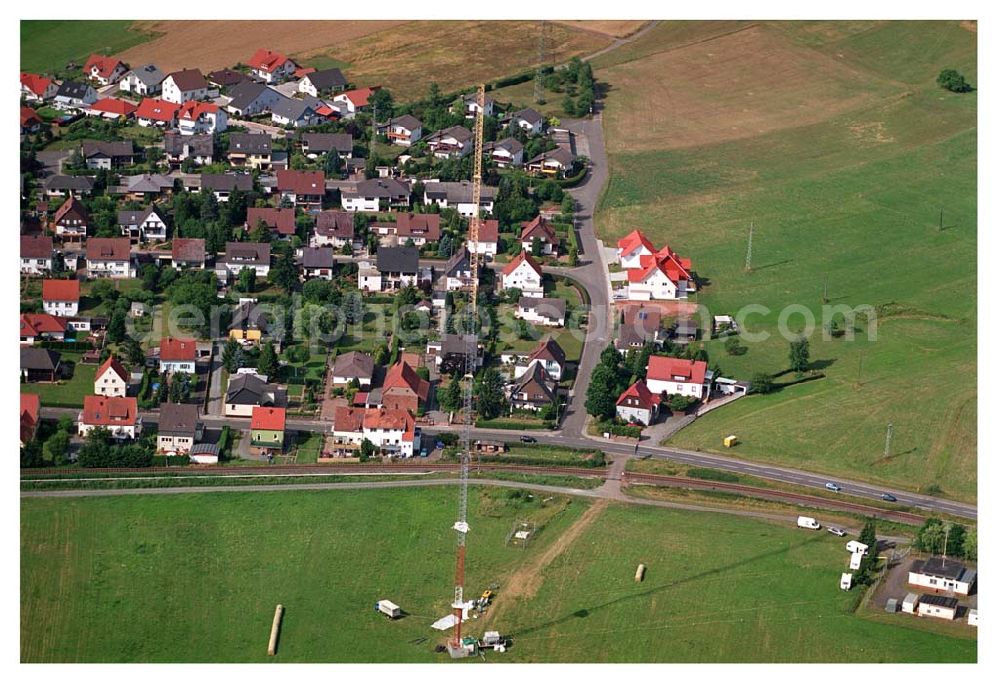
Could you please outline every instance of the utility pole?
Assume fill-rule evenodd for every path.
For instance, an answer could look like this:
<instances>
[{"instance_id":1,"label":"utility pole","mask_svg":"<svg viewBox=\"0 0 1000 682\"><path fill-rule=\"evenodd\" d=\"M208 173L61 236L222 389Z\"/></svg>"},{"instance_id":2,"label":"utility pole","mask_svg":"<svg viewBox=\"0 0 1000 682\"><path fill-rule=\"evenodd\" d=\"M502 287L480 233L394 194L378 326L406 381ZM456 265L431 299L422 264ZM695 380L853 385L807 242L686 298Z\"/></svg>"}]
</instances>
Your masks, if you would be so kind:
<instances>
[{"instance_id":1,"label":"utility pole","mask_svg":"<svg viewBox=\"0 0 1000 682\"><path fill-rule=\"evenodd\" d=\"M824 282L822 299L822 303L825 304L828 302L828 273L824 273Z\"/></svg>"},{"instance_id":2,"label":"utility pole","mask_svg":"<svg viewBox=\"0 0 1000 682\"><path fill-rule=\"evenodd\" d=\"M945 533L945 540L942 553L943 558L947 560L947 554L948 542L951 524L946 526Z\"/></svg>"},{"instance_id":3,"label":"utility pole","mask_svg":"<svg viewBox=\"0 0 1000 682\"><path fill-rule=\"evenodd\" d=\"M542 69L546 59L546 37L545 35L547 26L545 21L540 21L538 43L538 65L536 69L533 94L535 103L542 103L544 100L544 90Z\"/></svg>"},{"instance_id":4,"label":"utility pole","mask_svg":"<svg viewBox=\"0 0 1000 682\"><path fill-rule=\"evenodd\" d=\"M751 265L752 255L752 246L754 227L754 223L755 222L751 221L748 239L745 267L745 272L750 272L752 267Z\"/></svg>"},{"instance_id":5,"label":"utility pole","mask_svg":"<svg viewBox=\"0 0 1000 682\"><path fill-rule=\"evenodd\" d=\"M939 225L938 230L941 231L943 230L943 207L940 211L939 216Z\"/></svg>"},{"instance_id":6,"label":"utility pole","mask_svg":"<svg viewBox=\"0 0 1000 682\"><path fill-rule=\"evenodd\" d=\"M884 454L885 459L889 457L891 452L891 446L893 435L893 425L894 424L890 423L887 425L886 436Z\"/></svg>"}]
</instances>

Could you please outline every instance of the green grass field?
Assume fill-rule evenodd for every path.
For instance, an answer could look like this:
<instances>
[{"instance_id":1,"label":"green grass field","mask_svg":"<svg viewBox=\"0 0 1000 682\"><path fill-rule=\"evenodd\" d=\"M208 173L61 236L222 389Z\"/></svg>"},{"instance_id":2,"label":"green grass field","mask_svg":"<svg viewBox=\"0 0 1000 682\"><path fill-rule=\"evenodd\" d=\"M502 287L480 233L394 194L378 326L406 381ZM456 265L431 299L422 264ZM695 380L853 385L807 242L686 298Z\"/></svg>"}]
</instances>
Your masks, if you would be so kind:
<instances>
[{"instance_id":1,"label":"green grass field","mask_svg":"<svg viewBox=\"0 0 1000 682\"><path fill-rule=\"evenodd\" d=\"M20 69L28 71L50 73L61 72L69 61L74 61L82 67L90 53L115 54L151 39L156 36L131 30L133 20L90 20L86 21L68 20L26 20L20 22L21 53L20 58Z\"/></svg>"},{"instance_id":2,"label":"green grass field","mask_svg":"<svg viewBox=\"0 0 1000 682\"><path fill-rule=\"evenodd\" d=\"M21 503L21 659L25 662L158 662L181 661L244 662L430 662L443 660L432 649L443 637L429 625L449 610L454 552L454 489L203 494L77 499L24 499ZM588 503L556 497L547 501L501 489L473 490L466 592L474 594L497 582L496 622L472 622L467 632L498 628L514 637L514 646L506 655L489 654L489 661L519 662L540 661L968 661L976 659L976 640L935 635L916 628L902 617L886 625L850 613L857 594L840 592L835 583L846 557L838 539L738 517L611 505L572 541L562 533L579 518ZM515 519L534 518L544 526L526 550L504 547L504 539ZM277 658L268 660L265 647L275 604L286 606ZM392 623L372 613L379 598L395 600L409 615ZM558 540L567 545L547 565L538 558ZM530 583L539 589L532 599L510 596ZM632 581L639 561L649 566L644 583Z\"/></svg>"},{"instance_id":3,"label":"green grass field","mask_svg":"<svg viewBox=\"0 0 1000 682\"><path fill-rule=\"evenodd\" d=\"M670 443L687 448L722 451L722 437L734 432L742 440L735 455L916 489L937 485L949 497L976 500L976 130L977 94L954 95L934 85L941 68L956 68L976 84L976 35L956 22L771 22L731 34L743 24L710 25L703 22L667 22L598 64L597 79L610 83L605 120L612 179L599 209L598 230L605 240L620 237L635 227L693 259L696 272L707 281L696 298L713 314L734 314L749 303L766 306L769 312L747 316L747 329L771 334L764 342L747 342L744 356L727 356L720 340L705 344L726 375L748 379L756 372L778 373L788 367L788 341L777 334L782 310L794 304L806 307L817 322L810 340L812 361L826 377L763 397L751 397L714 412L678 433ZM880 309L876 340L822 339L823 288L831 305L873 305ZM634 86L661 69L671 73L663 99L648 105ZM753 272L744 271L750 221L754 223ZM891 456L884 457L886 424L895 425ZM794 334L804 329L802 314L792 314L787 325ZM765 66L783 63L780 79ZM704 110L703 120L679 115Z\"/></svg>"},{"instance_id":4,"label":"green grass field","mask_svg":"<svg viewBox=\"0 0 1000 682\"><path fill-rule=\"evenodd\" d=\"M38 394L42 405L48 407L82 407L85 396L94 394L94 381L97 368L96 364L83 364L79 362L82 353L59 351L62 362L72 361L74 365L72 377L56 383L20 383L20 389L22 393L33 393Z\"/></svg>"}]
</instances>

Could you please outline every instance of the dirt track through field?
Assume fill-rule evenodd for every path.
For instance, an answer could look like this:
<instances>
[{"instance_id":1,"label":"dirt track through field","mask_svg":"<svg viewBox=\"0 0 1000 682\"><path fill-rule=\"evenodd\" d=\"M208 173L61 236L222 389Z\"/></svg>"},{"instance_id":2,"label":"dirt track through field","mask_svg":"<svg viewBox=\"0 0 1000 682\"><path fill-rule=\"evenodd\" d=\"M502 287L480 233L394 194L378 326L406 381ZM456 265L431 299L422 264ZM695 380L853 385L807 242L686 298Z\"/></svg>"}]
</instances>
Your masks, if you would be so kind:
<instances>
[{"instance_id":1,"label":"dirt track through field","mask_svg":"<svg viewBox=\"0 0 1000 682\"><path fill-rule=\"evenodd\" d=\"M595 502L558 538L543 552L534 559L516 570L507 581L494 604L480 621L480 625L484 626L496 619L517 599L529 599L535 596L542 584L542 573L551 563L571 546L594 522L609 504L609 499L600 499Z\"/></svg>"}]
</instances>

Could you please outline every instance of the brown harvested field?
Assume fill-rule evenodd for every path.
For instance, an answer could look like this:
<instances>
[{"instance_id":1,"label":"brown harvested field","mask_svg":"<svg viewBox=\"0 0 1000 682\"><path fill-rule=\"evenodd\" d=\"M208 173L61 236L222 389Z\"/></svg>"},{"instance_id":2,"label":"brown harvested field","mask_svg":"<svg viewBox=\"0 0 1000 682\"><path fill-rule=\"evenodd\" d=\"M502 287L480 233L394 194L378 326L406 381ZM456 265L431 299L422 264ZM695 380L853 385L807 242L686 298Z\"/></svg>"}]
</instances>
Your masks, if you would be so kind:
<instances>
[{"instance_id":1,"label":"brown harvested field","mask_svg":"<svg viewBox=\"0 0 1000 682\"><path fill-rule=\"evenodd\" d=\"M560 24L593 32L608 35L617 38L621 38L630 35L640 29L644 24L648 23L647 20L565 20L563 21L554 21L555 24Z\"/></svg>"},{"instance_id":2,"label":"brown harvested field","mask_svg":"<svg viewBox=\"0 0 1000 682\"><path fill-rule=\"evenodd\" d=\"M609 151L670 150L751 137L781 129L809 125L876 102L884 92L885 83L815 50L785 39L781 33L755 24L735 32L646 56L640 60L599 70L598 78L609 83L613 93L606 111Z\"/></svg>"},{"instance_id":3,"label":"brown harvested field","mask_svg":"<svg viewBox=\"0 0 1000 682\"><path fill-rule=\"evenodd\" d=\"M407 22L401 21L296 21L274 20L244 21L177 20L136 21L137 29L164 34L158 38L134 47L121 54L120 58L131 64L154 63L166 72L187 67L198 68L205 72L229 66L248 59L259 46L291 54L333 47L384 30Z\"/></svg>"}]
</instances>

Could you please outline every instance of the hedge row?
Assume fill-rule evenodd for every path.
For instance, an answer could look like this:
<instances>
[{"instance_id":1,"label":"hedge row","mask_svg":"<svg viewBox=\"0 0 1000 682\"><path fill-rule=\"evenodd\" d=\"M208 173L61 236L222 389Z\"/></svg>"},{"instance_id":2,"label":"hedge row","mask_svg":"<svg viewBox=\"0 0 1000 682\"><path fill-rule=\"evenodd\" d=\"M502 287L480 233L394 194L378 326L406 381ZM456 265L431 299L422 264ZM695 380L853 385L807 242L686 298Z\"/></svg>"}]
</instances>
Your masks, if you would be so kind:
<instances>
[{"instance_id":1,"label":"hedge row","mask_svg":"<svg viewBox=\"0 0 1000 682\"><path fill-rule=\"evenodd\" d=\"M511 421L500 419L495 420L477 420L475 424L476 428L490 428L510 430L519 430L526 429L531 430L550 429L554 427L554 423L550 421L533 423L517 421Z\"/></svg>"},{"instance_id":2,"label":"hedge row","mask_svg":"<svg viewBox=\"0 0 1000 682\"><path fill-rule=\"evenodd\" d=\"M86 351L93 350L94 347L92 343L87 341L42 341L37 344L40 348L68 351Z\"/></svg>"},{"instance_id":3,"label":"hedge row","mask_svg":"<svg viewBox=\"0 0 1000 682\"><path fill-rule=\"evenodd\" d=\"M574 187L580 183L586 175L588 171L588 167L585 166L577 175L555 180L561 188L570 188Z\"/></svg>"},{"instance_id":4,"label":"hedge row","mask_svg":"<svg viewBox=\"0 0 1000 682\"><path fill-rule=\"evenodd\" d=\"M689 468L686 475L691 478L724 482L736 483L740 482L740 477L732 473L708 468Z\"/></svg>"},{"instance_id":5,"label":"hedge row","mask_svg":"<svg viewBox=\"0 0 1000 682\"><path fill-rule=\"evenodd\" d=\"M642 426L624 425L620 425L607 422L598 423L598 430L602 433L610 433L617 436L623 436L633 438L638 438L641 436Z\"/></svg>"}]
</instances>

